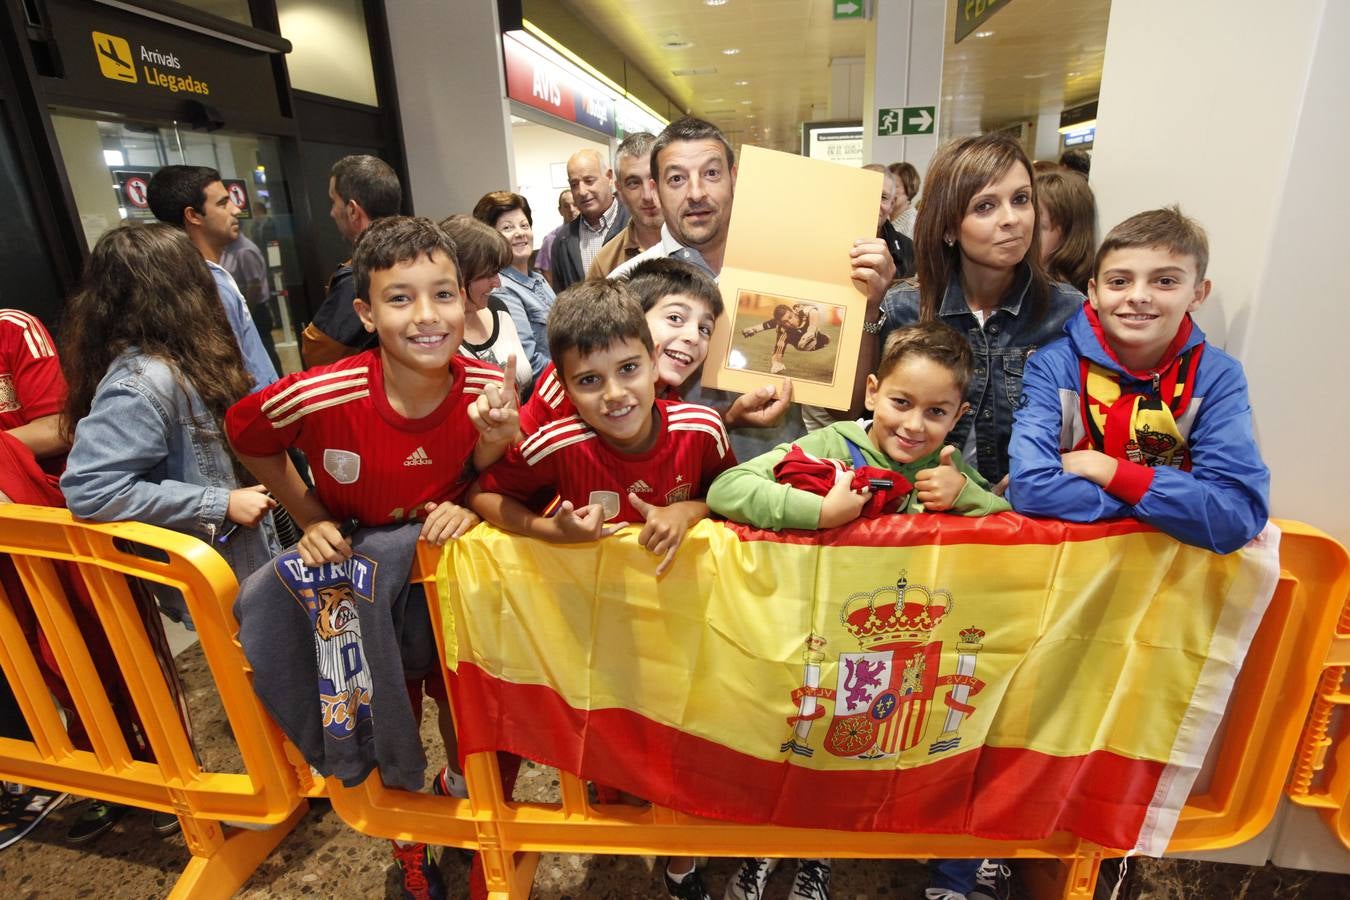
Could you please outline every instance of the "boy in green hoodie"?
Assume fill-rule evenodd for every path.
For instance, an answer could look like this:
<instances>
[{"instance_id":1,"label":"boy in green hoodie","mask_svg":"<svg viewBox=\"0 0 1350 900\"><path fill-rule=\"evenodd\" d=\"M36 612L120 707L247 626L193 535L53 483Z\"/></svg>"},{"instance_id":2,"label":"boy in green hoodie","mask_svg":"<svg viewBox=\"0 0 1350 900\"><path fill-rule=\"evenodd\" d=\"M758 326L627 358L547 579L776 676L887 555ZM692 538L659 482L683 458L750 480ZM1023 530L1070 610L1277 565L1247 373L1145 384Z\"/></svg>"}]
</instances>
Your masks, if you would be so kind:
<instances>
[{"instance_id":1,"label":"boy in green hoodie","mask_svg":"<svg viewBox=\"0 0 1350 900\"><path fill-rule=\"evenodd\" d=\"M945 439L969 405L964 399L974 362L966 338L947 325L934 321L897 329L888 336L875 372L867 377L866 408L873 413L872 421L836 422L723 472L713 483L705 500L713 511L731 520L773 530L792 528L813 530L841 526L865 514L946 512L975 517L1011 509L1008 502L993 493L987 481ZM759 897L777 860L747 859L735 877L726 898ZM792 896L828 896L830 861L822 859L801 860Z\"/></svg>"},{"instance_id":2,"label":"boy in green hoodie","mask_svg":"<svg viewBox=\"0 0 1350 900\"><path fill-rule=\"evenodd\" d=\"M731 520L769 529L820 529L841 526L864 514L938 512L977 516L1008 510L1010 505L991 491L987 482L944 440L970 405L962 399L972 370L972 357L966 339L946 325L929 321L897 330L889 336L875 372L867 377L866 404L874 419L835 423L726 471L713 483L706 500L713 511ZM800 458L851 462L829 474L790 478L798 486L780 481L789 470L798 474L810 466L784 465ZM860 479L854 471L865 467L888 470L896 476Z\"/></svg>"}]
</instances>

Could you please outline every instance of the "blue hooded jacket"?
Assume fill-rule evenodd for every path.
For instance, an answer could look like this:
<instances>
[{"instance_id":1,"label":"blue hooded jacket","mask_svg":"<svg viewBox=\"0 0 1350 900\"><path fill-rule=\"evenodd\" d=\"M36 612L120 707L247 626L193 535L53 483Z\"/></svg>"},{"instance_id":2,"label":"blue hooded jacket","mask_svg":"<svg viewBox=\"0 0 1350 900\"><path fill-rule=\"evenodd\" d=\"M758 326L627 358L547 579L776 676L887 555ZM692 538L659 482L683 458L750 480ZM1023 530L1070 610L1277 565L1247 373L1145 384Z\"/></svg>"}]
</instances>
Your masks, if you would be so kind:
<instances>
[{"instance_id":1,"label":"blue hooded jacket","mask_svg":"<svg viewBox=\"0 0 1350 900\"><path fill-rule=\"evenodd\" d=\"M1085 358L1122 375L1122 390L1157 395L1150 381L1132 376L1102 346L1084 310L1080 310L1065 326L1066 337L1051 343L1027 360L1022 402L1014 417L1008 497L1017 512L1078 522L1134 516L1185 543L1224 553L1239 549L1263 530L1268 518L1269 472L1255 443L1246 379L1240 362L1213 345L1206 346L1197 371L1192 402L1179 421L1193 458L1190 471L1161 466L1149 470L1151 477L1141 495L1124 498L1063 469L1060 453L1072 449L1085 432L1080 413L1080 359ZM1194 324L1182 352L1204 341L1204 333Z\"/></svg>"}]
</instances>

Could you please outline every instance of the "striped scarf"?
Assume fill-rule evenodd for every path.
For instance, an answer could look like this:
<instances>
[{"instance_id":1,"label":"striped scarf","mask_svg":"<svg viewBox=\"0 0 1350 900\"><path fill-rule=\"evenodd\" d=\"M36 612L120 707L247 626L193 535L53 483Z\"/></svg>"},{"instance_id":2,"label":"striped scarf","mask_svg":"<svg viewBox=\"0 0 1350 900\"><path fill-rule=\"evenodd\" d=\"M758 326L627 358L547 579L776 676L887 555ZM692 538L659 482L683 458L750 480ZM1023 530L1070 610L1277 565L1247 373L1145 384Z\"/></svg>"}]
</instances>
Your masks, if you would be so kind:
<instances>
[{"instance_id":1,"label":"striped scarf","mask_svg":"<svg viewBox=\"0 0 1350 900\"><path fill-rule=\"evenodd\" d=\"M1151 381L1151 389L1143 394L1124 388L1122 373L1084 358L1080 360L1080 404L1085 436L1074 449L1096 449L1113 457L1152 467L1168 466L1188 471L1191 467L1191 453L1177 423L1190 405L1205 344L1201 342L1187 350L1181 351L1190 336L1193 322L1187 317L1156 368L1146 373L1128 373L1136 378ZM1095 311L1088 307L1087 314L1098 339L1108 351Z\"/></svg>"}]
</instances>

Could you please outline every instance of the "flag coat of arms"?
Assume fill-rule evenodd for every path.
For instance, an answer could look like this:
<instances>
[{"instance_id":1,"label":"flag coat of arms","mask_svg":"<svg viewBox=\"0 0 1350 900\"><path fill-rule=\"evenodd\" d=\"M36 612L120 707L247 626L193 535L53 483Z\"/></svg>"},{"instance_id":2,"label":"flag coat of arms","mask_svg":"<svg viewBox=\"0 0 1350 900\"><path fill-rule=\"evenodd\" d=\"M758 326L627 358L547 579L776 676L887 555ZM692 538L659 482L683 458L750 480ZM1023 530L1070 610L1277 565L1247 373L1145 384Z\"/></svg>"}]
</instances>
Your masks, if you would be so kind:
<instances>
[{"instance_id":1,"label":"flag coat of arms","mask_svg":"<svg viewBox=\"0 0 1350 900\"><path fill-rule=\"evenodd\" d=\"M637 545L635 529L590 545L550 545L481 527L445 548L437 578L462 753L507 750L691 814L750 823L1035 840L1063 830L1106 846L1161 854L1217 727L1239 668L1278 579L1278 531L1272 526L1246 548L1227 557L1185 545L1131 520L1077 526L1005 513L980 519L927 515L882 517L827 533L771 532L708 521L694 527L664 577L653 576L657 558Z\"/></svg>"}]
</instances>

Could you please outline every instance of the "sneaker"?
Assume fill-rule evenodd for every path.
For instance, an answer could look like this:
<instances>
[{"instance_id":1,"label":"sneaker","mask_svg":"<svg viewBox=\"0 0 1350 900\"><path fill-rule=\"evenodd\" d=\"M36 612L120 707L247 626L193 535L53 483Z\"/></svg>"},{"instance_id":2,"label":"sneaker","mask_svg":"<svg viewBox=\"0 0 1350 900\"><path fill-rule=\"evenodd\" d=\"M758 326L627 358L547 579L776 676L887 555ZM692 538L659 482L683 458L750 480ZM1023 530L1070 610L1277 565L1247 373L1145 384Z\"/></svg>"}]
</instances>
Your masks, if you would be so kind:
<instances>
[{"instance_id":1,"label":"sneaker","mask_svg":"<svg viewBox=\"0 0 1350 900\"><path fill-rule=\"evenodd\" d=\"M427 844L423 843L415 843L402 846L395 842L393 846L393 855L402 873L402 895L405 900L443 900L445 893L444 881Z\"/></svg>"},{"instance_id":2,"label":"sneaker","mask_svg":"<svg viewBox=\"0 0 1350 900\"><path fill-rule=\"evenodd\" d=\"M792 889L789 895L790 900L829 900L829 889L831 877L831 862L827 859L805 859L800 861Z\"/></svg>"},{"instance_id":3,"label":"sneaker","mask_svg":"<svg viewBox=\"0 0 1350 900\"><path fill-rule=\"evenodd\" d=\"M663 868L663 876L668 895L673 900L712 900L697 868L696 867L677 881Z\"/></svg>"},{"instance_id":4,"label":"sneaker","mask_svg":"<svg viewBox=\"0 0 1350 900\"><path fill-rule=\"evenodd\" d=\"M728 883L723 900L761 900L769 877L779 863L780 859L760 858L748 858L743 860L733 879Z\"/></svg>"},{"instance_id":5,"label":"sneaker","mask_svg":"<svg viewBox=\"0 0 1350 900\"><path fill-rule=\"evenodd\" d=\"M67 793L32 787L28 792L15 794L5 790L0 798L0 850L19 841L35 828L49 814L63 803L68 797Z\"/></svg>"},{"instance_id":6,"label":"sneaker","mask_svg":"<svg viewBox=\"0 0 1350 900\"><path fill-rule=\"evenodd\" d=\"M93 840L113 828L128 811L128 807L118 804L113 804L95 800L89 802L84 811L67 832L67 843L78 844Z\"/></svg>"},{"instance_id":7,"label":"sneaker","mask_svg":"<svg viewBox=\"0 0 1350 900\"><path fill-rule=\"evenodd\" d=\"M436 795L464 799L468 799L467 783L463 775L452 772L446 767L441 770L433 781L432 791Z\"/></svg>"},{"instance_id":8,"label":"sneaker","mask_svg":"<svg viewBox=\"0 0 1350 900\"><path fill-rule=\"evenodd\" d=\"M925 900L968 900L967 895L947 889L930 887L925 890Z\"/></svg>"},{"instance_id":9,"label":"sneaker","mask_svg":"<svg viewBox=\"0 0 1350 900\"><path fill-rule=\"evenodd\" d=\"M969 900L1011 900L1011 869L999 860L984 859L976 875L976 887L966 895Z\"/></svg>"},{"instance_id":10,"label":"sneaker","mask_svg":"<svg viewBox=\"0 0 1350 900\"><path fill-rule=\"evenodd\" d=\"M151 826L156 835L167 836L177 833L181 830L181 822L176 814L167 812L153 811L151 817Z\"/></svg>"},{"instance_id":11,"label":"sneaker","mask_svg":"<svg viewBox=\"0 0 1350 900\"><path fill-rule=\"evenodd\" d=\"M786 367L783 362L775 361L771 361L770 368L770 374L780 374L786 371Z\"/></svg>"}]
</instances>

